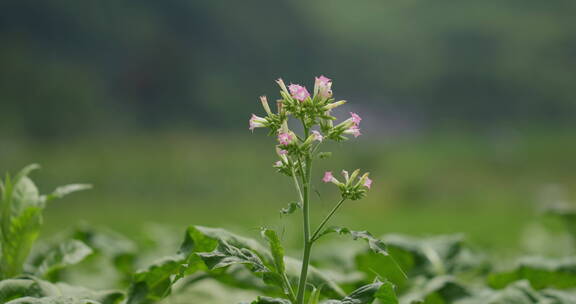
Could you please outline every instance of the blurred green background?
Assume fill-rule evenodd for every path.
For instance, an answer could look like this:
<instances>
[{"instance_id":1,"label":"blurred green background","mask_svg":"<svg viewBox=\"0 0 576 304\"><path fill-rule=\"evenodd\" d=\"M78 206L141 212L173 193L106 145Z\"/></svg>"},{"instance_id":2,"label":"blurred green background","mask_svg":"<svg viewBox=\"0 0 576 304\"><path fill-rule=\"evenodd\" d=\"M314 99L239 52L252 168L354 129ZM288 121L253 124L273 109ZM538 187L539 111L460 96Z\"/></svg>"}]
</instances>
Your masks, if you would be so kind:
<instances>
[{"instance_id":1,"label":"blurred green background","mask_svg":"<svg viewBox=\"0 0 576 304\"><path fill-rule=\"evenodd\" d=\"M35 174L43 191L68 182L90 182L96 186L92 191L74 195L47 208L47 235L83 220L136 235L144 223L153 222L183 227L189 224L224 226L255 234L261 225L274 226L293 236L298 228L297 217L280 218L278 210L296 197L287 179L273 172L274 140L260 130L250 134L247 121L251 113L263 113L256 97L265 93L273 100L279 93L273 80L282 76L286 81L312 86L314 76L322 74L334 79L335 97L350 101L338 114L342 117L352 110L364 116L362 138L327 147L335 156L316 165L318 182L321 170L362 169L371 170L375 187L366 200L348 204L334 222L375 233L402 232L422 235L465 231L474 242L496 249L516 247L527 223L534 218L539 205L560 196L568 201L576 199L576 28L573 20L576 2L570 0L408 1L395 2L330 0L310 1L150 1L51 1L7 0L0 3L0 171L14 171L31 162L41 163L45 169ZM315 214L328 210L336 197L335 189L316 183Z\"/></svg>"}]
</instances>

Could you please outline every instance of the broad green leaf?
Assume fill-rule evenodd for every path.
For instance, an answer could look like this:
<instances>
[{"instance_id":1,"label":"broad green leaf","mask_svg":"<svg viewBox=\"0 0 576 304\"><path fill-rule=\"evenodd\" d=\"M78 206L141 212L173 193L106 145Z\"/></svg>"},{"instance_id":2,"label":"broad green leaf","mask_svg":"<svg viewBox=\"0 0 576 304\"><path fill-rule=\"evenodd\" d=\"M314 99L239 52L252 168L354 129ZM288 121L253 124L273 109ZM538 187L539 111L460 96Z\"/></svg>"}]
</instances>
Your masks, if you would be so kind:
<instances>
[{"instance_id":1,"label":"broad green leaf","mask_svg":"<svg viewBox=\"0 0 576 304\"><path fill-rule=\"evenodd\" d=\"M360 287L347 296L341 300L329 300L322 303L327 304L366 304L373 303L374 300L377 299L383 304L394 304L398 303L394 293L392 284L389 282L382 283L384 282L375 281L377 282Z\"/></svg>"},{"instance_id":2,"label":"broad green leaf","mask_svg":"<svg viewBox=\"0 0 576 304\"><path fill-rule=\"evenodd\" d=\"M9 174L2 184L2 197L0 201L1 245L2 243L0 262L0 278L8 278L21 274L23 265L29 254L33 245L39 234L42 221L42 213L45 205L45 201L43 197L39 195L37 187L27 175L40 166L36 165L30 165L21 170L12 181ZM72 191L79 190L78 186L62 188L57 194L62 195Z\"/></svg>"},{"instance_id":3,"label":"broad green leaf","mask_svg":"<svg viewBox=\"0 0 576 304\"><path fill-rule=\"evenodd\" d=\"M259 256L250 250L245 248L240 248L233 246L222 240L219 243L217 249L211 252L203 253L198 253L198 257L199 255L210 270L214 269L226 267L237 264L245 264L254 272L268 272L270 271L263 263Z\"/></svg>"},{"instance_id":4,"label":"broad green leaf","mask_svg":"<svg viewBox=\"0 0 576 304\"><path fill-rule=\"evenodd\" d=\"M84 243L90 247L96 254L100 254L111 259L114 266L119 272L125 276L131 276L135 269L136 256L138 252L138 247L135 242L115 232L105 229L97 229L86 225L82 225L73 231L70 237Z\"/></svg>"},{"instance_id":5,"label":"broad green leaf","mask_svg":"<svg viewBox=\"0 0 576 304\"><path fill-rule=\"evenodd\" d=\"M548 287L564 289L565 288L572 288L576 287L576 257L567 257L569 258L557 259L535 258L527 258L521 259L513 270L491 274L488 278L488 284L494 288L502 288L515 281L524 280L528 280L535 289L542 289Z\"/></svg>"},{"instance_id":6,"label":"broad green leaf","mask_svg":"<svg viewBox=\"0 0 576 304\"><path fill-rule=\"evenodd\" d=\"M187 230L178 255L169 258L140 271L134 276L128 297L128 304L147 303L161 299L170 294L172 285L182 277L201 271L207 272L210 276L224 283L239 287L250 288L262 291L261 285L246 286L245 282L239 281L240 276L248 273L238 270L237 266L248 266L251 275L263 279L266 283L278 286L275 294L279 294L283 290L282 279L274 270L274 257L266 247L254 240L233 234L223 229L198 226L191 226ZM322 287L323 294L327 296L338 296L344 293L339 287L314 267L309 267L309 283L318 287ZM291 282L296 282L299 276L300 262L285 256L286 273Z\"/></svg>"},{"instance_id":7,"label":"broad green leaf","mask_svg":"<svg viewBox=\"0 0 576 304\"><path fill-rule=\"evenodd\" d=\"M5 304L102 304L102 303L95 301L64 296L54 296L50 297L36 298L30 297L26 297L11 301Z\"/></svg>"},{"instance_id":8,"label":"broad green leaf","mask_svg":"<svg viewBox=\"0 0 576 304\"><path fill-rule=\"evenodd\" d=\"M35 261L36 274L45 278L51 278L52 275L59 270L68 266L76 264L80 262L93 253L92 249L82 242L77 240L70 240L57 244L51 248Z\"/></svg>"},{"instance_id":9,"label":"broad green leaf","mask_svg":"<svg viewBox=\"0 0 576 304\"><path fill-rule=\"evenodd\" d=\"M12 300L16 303L29 303L27 302L17 302L20 301L32 301L31 303L37 303L33 301L46 301L57 299L69 299L91 301L103 304L119 304L125 296L122 292L112 290L108 291L94 291L81 287L74 286L62 283L53 284L49 282L33 277L23 277L21 278L11 279L0 281L0 304Z\"/></svg>"},{"instance_id":10,"label":"broad green leaf","mask_svg":"<svg viewBox=\"0 0 576 304\"><path fill-rule=\"evenodd\" d=\"M151 303L155 301L160 300L169 295L172 286L178 279L177 275L181 273L186 265L184 257L178 255L176 256L162 258L145 269L138 271L134 276L133 281L128 292L127 304L146 303Z\"/></svg>"}]
</instances>

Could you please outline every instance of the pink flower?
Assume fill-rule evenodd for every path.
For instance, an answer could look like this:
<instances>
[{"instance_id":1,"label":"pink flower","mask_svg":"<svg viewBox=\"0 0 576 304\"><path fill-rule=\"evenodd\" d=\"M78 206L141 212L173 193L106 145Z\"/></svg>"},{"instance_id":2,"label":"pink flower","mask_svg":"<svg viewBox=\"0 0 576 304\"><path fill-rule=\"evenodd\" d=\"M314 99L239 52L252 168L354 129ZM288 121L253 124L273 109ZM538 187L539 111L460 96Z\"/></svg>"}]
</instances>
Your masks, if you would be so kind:
<instances>
[{"instance_id":1,"label":"pink flower","mask_svg":"<svg viewBox=\"0 0 576 304\"><path fill-rule=\"evenodd\" d=\"M351 119L356 126L358 126L360 123L362 119L359 115L353 112L350 112L351 118Z\"/></svg>"},{"instance_id":2,"label":"pink flower","mask_svg":"<svg viewBox=\"0 0 576 304\"><path fill-rule=\"evenodd\" d=\"M249 121L249 130L253 131L255 129L253 128L265 127L265 123L268 121L265 118L257 116L254 114L252 114L252 116Z\"/></svg>"},{"instance_id":3,"label":"pink flower","mask_svg":"<svg viewBox=\"0 0 576 304\"><path fill-rule=\"evenodd\" d=\"M330 182L334 180L334 178L331 171L326 171L328 172L325 172L324 176L322 180L322 181L326 183Z\"/></svg>"},{"instance_id":4,"label":"pink flower","mask_svg":"<svg viewBox=\"0 0 576 304\"><path fill-rule=\"evenodd\" d=\"M274 163L274 167L282 167L283 164L282 161L277 161Z\"/></svg>"},{"instance_id":5,"label":"pink flower","mask_svg":"<svg viewBox=\"0 0 576 304\"><path fill-rule=\"evenodd\" d=\"M302 102L311 96L305 87L297 84L292 84L288 86L292 97Z\"/></svg>"},{"instance_id":6,"label":"pink flower","mask_svg":"<svg viewBox=\"0 0 576 304\"><path fill-rule=\"evenodd\" d=\"M356 125L351 126L351 127L344 131L345 134L351 134L355 137L357 137L361 135L360 130Z\"/></svg>"},{"instance_id":7,"label":"pink flower","mask_svg":"<svg viewBox=\"0 0 576 304\"><path fill-rule=\"evenodd\" d=\"M371 188L372 180L368 177L366 177L366 178L363 185L369 189Z\"/></svg>"},{"instance_id":8,"label":"pink flower","mask_svg":"<svg viewBox=\"0 0 576 304\"><path fill-rule=\"evenodd\" d=\"M289 133L280 133L278 136L278 140L280 144L285 146L289 145L292 141L293 139L293 135Z\"/></svg>"},{"instance_id":9,"label":"pink flower","mask_svg":"<svg viewBox=\"0 0 576 304\"><path fill-rule=\"evenodd\" d=\"M315 77L316 83L320 86L326 86L331 85L331 79L328 78L322 75L319 77Z\"/></svg>"},{"instance_id":10,"label":"pink flower","mask_svg":"<svg viewBox=\"0 0 576 304\"><path fill-rule=\"evenodd\" d=\"M312 131L312 135L314 139L315 140L321 142L322 142L324 137L322 135L319 131L314 130Z\"/></svg>"},{"instance_id":11,"label":"pink flower","mask_svg":"<svg viewBox=\"0 0 576 304\"><path fill-rule=\"evenodd\" d=\"M278 153L281 155L285 155L289 152L287 150L279 149Z\"/></svg>"},{"instance_id":12,"label":"pink flower","mask_svg":"<svg viewBox=\"0 0 576 304\"><path fill-rule=\"evenodd\" d=\"M319 94L320 96L324 98L328 98L332 96L331 86L332 84L332 80L322 75L320 77L316 77L315 80L315 94Z\"/></svg>"}]
</instances>

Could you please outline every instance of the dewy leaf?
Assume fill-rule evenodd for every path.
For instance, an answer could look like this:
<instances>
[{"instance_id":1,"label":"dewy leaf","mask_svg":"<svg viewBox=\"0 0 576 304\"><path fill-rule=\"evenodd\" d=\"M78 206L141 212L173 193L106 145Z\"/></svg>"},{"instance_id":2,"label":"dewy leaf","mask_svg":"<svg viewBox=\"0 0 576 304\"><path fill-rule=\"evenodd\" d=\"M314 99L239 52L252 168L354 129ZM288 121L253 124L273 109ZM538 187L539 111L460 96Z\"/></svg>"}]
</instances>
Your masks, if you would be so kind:
<instances>
[{"instance_id":1,"label":"dewy leaf","mask_svg":"<svg viewBox=\"0 0 576 304\"><path fill-rule=\"evenodd\" d=\"M37 275L47 278L50 278L52 273L68 266L76 264L80 262L93 253L92 249L82 242L77 240L68 240L51 248L44 254L42 259L37 260L35 265Z\"/></svg>"},{"instance_id":2,"label":"dewy leaf","mask_svg":"<svg viewBox=\"0 0 576 304\"><path fill-rule=\"evenodd\" d=\"M570 258L557 259L535 258L525 258L520 260L515 268L510 271L491 274L488 278L488 284L494 288L502 288L515 281L522 280L528 280L534 288L539 289L548 287L564 289L576 287L576 257L568 257Z\"/></svg>"},{"instance_id":3,"label":"dewy leaf","mask_svg":"<svg viewBox=\"0 0 576 304\"><path fill-rule=\"evenodd\" d=\"M374 283L360 287L347 296L341 300L329 300L322 303L327 304L367 304L371 303L376 299L380 300L381 304L397 304L398 302L394 294L392 284L389 282L382 283L384 282L375 281Z\"/></svg>"}]
</instances>

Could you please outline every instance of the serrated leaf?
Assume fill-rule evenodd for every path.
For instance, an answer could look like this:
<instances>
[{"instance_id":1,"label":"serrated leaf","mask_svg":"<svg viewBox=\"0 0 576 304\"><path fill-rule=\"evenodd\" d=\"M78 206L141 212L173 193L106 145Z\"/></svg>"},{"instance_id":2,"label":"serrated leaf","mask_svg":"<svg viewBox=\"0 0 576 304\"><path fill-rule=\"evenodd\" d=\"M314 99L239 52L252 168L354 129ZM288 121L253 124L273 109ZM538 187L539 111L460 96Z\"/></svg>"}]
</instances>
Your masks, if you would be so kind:
<instances>
[{"instance_id":1,"label":"serrated leaf","mask_svg":"<svg viewBox=\"0 0 576 304\"><path fill-rule=\"evenodd\" d=\"M274 261L275 268L277 273L281 275L285 273L286 269L284 259L284 253L285 255L284 249L276 232L270 229L263 229L262 233L268 241L269 245Z\"/></svg>"}]
</instances>

